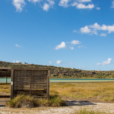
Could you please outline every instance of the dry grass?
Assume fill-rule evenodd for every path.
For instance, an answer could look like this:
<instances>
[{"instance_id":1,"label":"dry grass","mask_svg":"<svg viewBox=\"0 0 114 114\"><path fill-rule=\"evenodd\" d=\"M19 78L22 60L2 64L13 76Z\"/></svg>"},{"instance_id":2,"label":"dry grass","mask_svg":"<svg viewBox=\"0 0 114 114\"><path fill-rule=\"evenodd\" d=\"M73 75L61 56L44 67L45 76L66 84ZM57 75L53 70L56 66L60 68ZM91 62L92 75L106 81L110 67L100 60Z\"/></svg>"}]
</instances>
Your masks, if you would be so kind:
<instances>
[{"instance_id":1,"label":"dry grass","mask_svg":"<svg viewBox=\"0 0 114 114\"><path fill-rule=\"evenodd\" d=\"M53 94L54 92L60 96L66 98L72 99L79 98L83 98L88 99L86 98L91 98L103 101L110 102L114 102L114 83L112 82L109 82L105 83L50 83L51 88L50 89L50 94Z\"/></svg>"},{"instance_id":2,"label":"dry grass","mask_svg":"<svg viewBox=\"0 0 114 114\"><path fill-rule=\"evenodd\" d=\"M89 111L86 109L82 109L80 110L75 112L74 114L111 114L109 113L102 112L96 111L92 111L94 110Z\"/></svg>"},{"instance_id":3,"label":"dry grass","mask_svg":"<svg viewBox=\"0 0 114 114\"><path fill-rule=\"evenodd\" d=\"M64 102L60 97L56 95L52 96L51 95L49 100L47 99L36 99L32 96L28 95L19 95L17 96L13 99L7 102L6 107L15 108L21 108L19 107L26 108L31 108L41 106L39 107L44 106L49 106L53 107L66 106L65 100Z\"/></svg>"},{"instance_id":4,"label":"dry grass","mask_svg":"<svg viewBox=\"0 0 114 114\"><path fill-rule=\"evenodd\" d=\"M3 94L10 94L10 90L11 88L10 84L5 85L7 84L0 84L0 95Z\"/></svg>"},{"instance_id":5,"label":"dry grass","mask_svg":"<svg viewBox=\"0 0 114 114\"><path fill-rule=\"evenodd\" d=\"M83 98L88 99L86 98L91 98L103 101L110 102L114 102L114 82L107 82L97 83L93 82L95 83L50 83L50 95L57 95L61 97L72 99ZM9 93L10 95L10 85L0 85L0 94L7 93L7 94Z\"/></svg>"}]
</instances>

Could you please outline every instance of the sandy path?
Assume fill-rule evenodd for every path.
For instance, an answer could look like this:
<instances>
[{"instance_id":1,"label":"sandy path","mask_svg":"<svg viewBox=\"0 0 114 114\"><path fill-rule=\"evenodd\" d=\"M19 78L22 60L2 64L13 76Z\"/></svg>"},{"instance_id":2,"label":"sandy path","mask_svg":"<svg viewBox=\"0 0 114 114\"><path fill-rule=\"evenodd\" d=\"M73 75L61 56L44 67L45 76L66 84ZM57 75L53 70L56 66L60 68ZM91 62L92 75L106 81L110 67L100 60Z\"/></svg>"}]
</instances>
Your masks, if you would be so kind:
<instances>
[{"instance_id":1,"label":"sandy path","mask_svg":"<svg viewBox=\"0 0 114 114\"><path fill-rule=\"evenodd\" d=\"M70 106L60 107L53 107L55 108L51 107L43 107L33 108L29 109L25 108L12 109L10 108L0 107L0 114L71 114L78 110L82 109L80 108L84 109L85 108L89 110L100 111L113 113L114 114L114 103L102 103L86 102L71 101L67 101L67 105L68 105Z\"/></svg>"}]
</instances>

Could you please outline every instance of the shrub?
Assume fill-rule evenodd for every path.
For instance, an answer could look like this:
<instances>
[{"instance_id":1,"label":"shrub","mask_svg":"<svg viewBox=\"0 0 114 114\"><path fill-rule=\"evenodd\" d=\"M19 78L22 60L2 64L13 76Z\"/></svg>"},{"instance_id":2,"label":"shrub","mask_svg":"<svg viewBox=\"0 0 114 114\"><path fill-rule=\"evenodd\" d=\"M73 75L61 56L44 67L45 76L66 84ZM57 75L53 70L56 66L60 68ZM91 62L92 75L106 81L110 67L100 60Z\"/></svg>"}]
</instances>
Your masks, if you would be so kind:
<instances>
[{"instance_id":1,"label":"shrub","mask_svg":"<svg viewBox=\"0 0 114 114\"><path fill-rule=\"evenodd\" d=\"M50 96L50 97L49 101L48 99L36 99L33 97L29 95L19 95L17 96L13 99L8 102L7 101L6 107L17 108L23 107L24 108L32 108L38 106L53 106L51 107L65 106L66 105L65 101L64 101L57 95Z\"/></svg>"}]
</instances>

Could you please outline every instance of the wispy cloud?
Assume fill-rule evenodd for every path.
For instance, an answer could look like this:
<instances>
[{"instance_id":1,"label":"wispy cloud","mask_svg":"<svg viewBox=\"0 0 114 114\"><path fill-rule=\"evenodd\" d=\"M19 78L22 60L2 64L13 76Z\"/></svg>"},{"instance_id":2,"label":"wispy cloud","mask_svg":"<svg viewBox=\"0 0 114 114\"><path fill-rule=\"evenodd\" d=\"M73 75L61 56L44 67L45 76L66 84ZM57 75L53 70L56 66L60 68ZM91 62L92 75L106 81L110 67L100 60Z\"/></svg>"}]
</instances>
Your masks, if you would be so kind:
<instances>
[{"instance_id":1,"label":"wispy cloud","mask_svg":"<svg viewBox=\"0 0 114 114\"><path fill-rule=\"evenodd\" d=\"M70 0L60 0L59 5L60 6L64 7L68 7L69 6L68 3Z\"/></svg>"},{"instance_id":2,"label":"wispy cloud","mask_svg":"<svg viewBox=\"0 0 114 114\"><path fill-rule=\"evenodd\" d=\"M37 3L35 2L40 2L42 0L27 0L30 2Z\"/></svg>"},{"instance_id":3,"label":"wispy cloud","mask_svg":"<svg viewBox=\"0 0 114 114\"><path fill-rule=\"evenodd\" d=\"M17 47L23 47L17 44L14 45Z\"/></svg>"},{"instance_id":4,"label":"wispy cloud","mask_svg":"<svg viewBox=\"0 0 114 114\"><path fill-rule=\"evenodd\" d=\"M108 58L108 60L101 63L97 63L97 65L107 65L112 63L112 58Z\"/></svg>"},{"instance_id":5,"label":"wispy cloud","mask_svg":"<svg viewBox=\"0 0 114 114\"><path fill-rule=\"evenodd\" d=\"M77 0L80 2L91 2L91 0Z\"/></svg>"},{"instance_id":6,"label":"wispy cloud","mask_svg":"<svg viewBox=\"0 0 114 114\"><path fill-rule=\"evenodd\" d=\"M87 49L87 47L83 46L78 46L78 48L83 48Z\"/></svg>"},{"instance_id":7,"label":"wispy cloud","mask_svg":"<svg viewBox=\"0 0 114 114\"><path fill-rule=\"evenodd\" d=\"M73 65L73 62L70 62L70 65Z\"/></svg>"},{"instance_id":8,"label":"wispy cloud","mask_svg":"<svg viewBox=\"0 0 114 114\"><path fill-rule=\"evenodd\" d=\"M85 68L84 64L83 66L79 66L79 68Z\"/></svg>"},{"instance_id":9,"label":"wispy cloud","mask_svg":"<svg viewBox=\"0 0 114 114\"><path fill-rule=\"evenodd\" d=\"M49 61L49 64L52 64L52 61Z\"/></svg>"},{"instance_id":10,"label":"wispy cloud","mask_svg":"<svg viewBox=\"0 0 114 114\"><path fill-rule=\"evenodd\" d=\"M73 40L72 42L71 40L71 44L76 45L76 44L80 44L81 42L77 40Z\"/></svg>"},{"instance_id":11,"label":"wispy cloud","mask_svg":"<svg viewBox=\"0 0 114 114\"><path fill-rule=\"evenodd\" d=\"M105 35L107 34L104 33L100 34L100 36L107 36Z\"/></svg>"},{"instance_id":12,"label":"wispy cloud","mask_svg":"<svg viewBox=\"0 0 114 114\"><path fill-rule=\"evenodd\" d=\"M19 63L21 61L15 60L17 61L13 60L13 63Z\"/></svg>"},{"instance_id":13,"label":"wispy cloud","mask_svg":"<svg viewBox=\"0 0 114 114\"><path fill-rule=\"evenodd\" d=\"M114 0L112 2L112 4L111 8L114 8Z\"/></svg>"},{"instance_id":14,"label":"wispy cloud","mask_svg":"<svg viewBox=\"0 0 114 114\"><path fill-rule=\"evenodd\" d=\"M57 64L61 64L61 60L57 60Z\"/></svg>"},{"instance_id":15,"label":"wispy cloud","mask_svg":"<svg viewBox=\"0 0 114 114\"><path fill-rule=\"evenodd\" d=\"M43 10L48 11L50 8L51 6L52 8L55 3L53 0L47 0L48 2L49 3L44 3L43 8Z\"/></svg>"},{"instance_id":16,"label":"wispy cloud","mask_svg":"<svg viewBox=\"0 0 114 114\"><path fill-rule=\"evenodd\" d=\"M18 12L20 12L24 9L23 8L26 4L24 0L13 0L13 4L16 8L17 13Z\"/></svg>"},{"instance_id":17,"label":"wispy cloud","mask_svg":"<svg viewBox=\"0 0 114 114\"><path fill-rule=\"evenodd\" d=\"M97 10L100 10L100 7L96 7Z\"/></svg>"},{"instance_id":18,"label":"wispy cloud","mask_svg":"<svg viewBox=\"0 0 114 114\"><path fill-rule=\"evenodd\" d=\"M75 47L70 47L69 45L69 47L72 51L74 48Z\"/></svg>"},{"instance_id":19,"label":"wispy cloud","mask_svg":"<svg viewBox=\"0 0 114 114\"><path fill-rule=\"evenodd\" d=\"M73 32L77 32L77 30L73 30Z\"/></svg>"}]
</instances>

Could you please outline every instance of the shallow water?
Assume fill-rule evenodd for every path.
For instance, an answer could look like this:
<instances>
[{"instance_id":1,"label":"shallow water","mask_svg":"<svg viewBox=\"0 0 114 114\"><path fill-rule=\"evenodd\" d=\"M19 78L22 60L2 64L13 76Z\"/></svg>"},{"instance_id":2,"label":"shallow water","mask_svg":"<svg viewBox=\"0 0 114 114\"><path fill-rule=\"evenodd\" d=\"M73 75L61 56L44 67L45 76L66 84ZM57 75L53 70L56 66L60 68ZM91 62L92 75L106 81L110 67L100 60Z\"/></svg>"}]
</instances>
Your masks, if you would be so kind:
<instances>
[{"instance_id":1,"label":"shallow water","mask_svg":"<svg viewBox=\"0 0 114 114\"><path fill-rule=\"evenodd\" d=\"M114 79L50 79L50 82L109 82L114 81ZM5 83L6 82L6 78L0 78L0 83ZM7 82L10 83L11 82L11 78L7 78Z\"/></svg>"}]
</instances>

